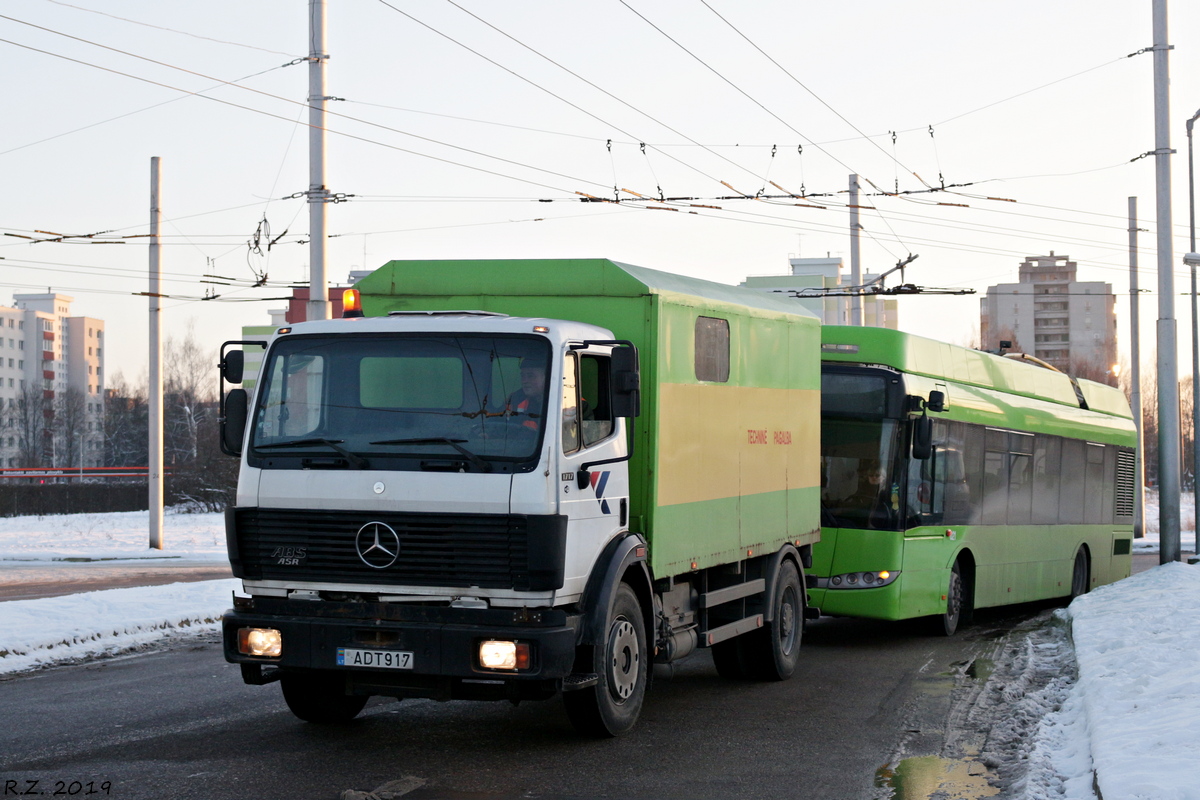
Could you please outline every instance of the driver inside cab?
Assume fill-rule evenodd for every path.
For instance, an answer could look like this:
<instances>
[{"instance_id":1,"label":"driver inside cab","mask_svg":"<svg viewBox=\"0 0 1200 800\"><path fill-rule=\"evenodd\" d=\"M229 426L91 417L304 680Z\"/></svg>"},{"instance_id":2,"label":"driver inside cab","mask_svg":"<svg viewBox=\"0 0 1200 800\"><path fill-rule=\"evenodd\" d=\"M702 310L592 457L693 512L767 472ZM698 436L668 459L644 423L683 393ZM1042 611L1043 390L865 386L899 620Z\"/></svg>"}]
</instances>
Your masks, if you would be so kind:
<instances>
[{"instance_id":1,"label":"driver inside cab","mask_svg":"<svg viewBox=\"0 0 1200 800\"><path fill-rule=\"evenodd\" d=\"M528 358L522 361L520 368L521 389L510 396L507 403L506 412L508 416L522 425L535 431L539 429L538 420L542 418L546 379L546 368L532 359Z\"/></svg>"}]
</instances>

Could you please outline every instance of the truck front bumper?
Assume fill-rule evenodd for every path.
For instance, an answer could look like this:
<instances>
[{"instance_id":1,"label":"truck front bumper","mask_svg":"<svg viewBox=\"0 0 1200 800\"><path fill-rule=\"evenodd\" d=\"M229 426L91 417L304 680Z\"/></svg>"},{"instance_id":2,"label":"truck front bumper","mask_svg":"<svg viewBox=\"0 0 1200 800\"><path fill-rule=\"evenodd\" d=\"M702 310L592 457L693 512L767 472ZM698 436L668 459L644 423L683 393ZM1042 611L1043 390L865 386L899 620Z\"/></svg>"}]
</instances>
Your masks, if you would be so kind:
<instances>
[{"instance_id":1,"label":"truck front bumper","mask_svg":"<svg viewBox=\"0 0 1200 800\"><path fill-rule=\"evenodd\" d=\"M557 609L466 609L386 603L313 601L254 598L249 604L244 600L222 617L225 660L242 665L243 678L249 683L265 683L291 671L335 671L343 674L349 693L444 699L543 699L559 691L575 660L576 619ZM490 640L513 641L530 645L529 667L517 670L484 669L479 662L480 643ZM340 665L339 654L348 650L412 654L405 669L385 669ZM272 629L280 632L281 650L277 657L252 656L239 651L239 632L246 628Z\"/></svg>"}]
</instances>

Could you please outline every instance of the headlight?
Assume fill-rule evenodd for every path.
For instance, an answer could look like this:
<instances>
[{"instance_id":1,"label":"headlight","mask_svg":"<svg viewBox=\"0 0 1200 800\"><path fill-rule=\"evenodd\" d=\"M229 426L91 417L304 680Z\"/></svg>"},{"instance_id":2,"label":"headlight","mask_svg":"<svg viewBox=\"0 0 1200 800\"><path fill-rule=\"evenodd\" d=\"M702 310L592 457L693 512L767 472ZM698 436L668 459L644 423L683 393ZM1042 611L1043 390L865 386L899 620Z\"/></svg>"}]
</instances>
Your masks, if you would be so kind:
<instances>
[{"instance_id":1,"label":"headlight","mask_svg":"<svg viewBox=\"0 0 1200 800\"><path fill-rule=\"evenodd\" d=\"M241 628L238 633L238 648L240 652L247 655L263 657L279 657L282 649L282 636L280 630L265 628Z\"/></svg>"},{"instance_id":2,"label":"headlight","mask_svg":"<svg viewBox=\"0 0 1200 800\"><path fill-rule=\"evenodd\" d=\"M826 579L818 579L818 587L836 589L878 588L894 583L899 575L900 571L881 570L872 572L858 572L839 574Z\"/></svg>"},{"instance_id":3,"label":"headlight","mask_svg":"<svg viewBox=\"0 0 1200 800\"><path fill-rule=\"evenodd\" d=\"M505 670L518 670L529 669L531 662L530 644L513 641L488 640L480 643L479 650L479 663L484 669Z\"/></svg>"}]
</instances>

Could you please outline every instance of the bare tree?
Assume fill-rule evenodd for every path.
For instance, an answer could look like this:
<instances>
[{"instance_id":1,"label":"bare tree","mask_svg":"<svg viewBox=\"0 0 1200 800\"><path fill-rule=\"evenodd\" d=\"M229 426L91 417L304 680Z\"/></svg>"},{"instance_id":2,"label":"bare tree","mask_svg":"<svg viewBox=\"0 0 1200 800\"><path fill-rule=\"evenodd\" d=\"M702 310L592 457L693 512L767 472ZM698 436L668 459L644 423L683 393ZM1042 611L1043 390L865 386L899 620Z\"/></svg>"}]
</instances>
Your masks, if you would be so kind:
<instances>
[{"instance_id":1,"label":"bare tree","mask_svg":"<svg viewBox=\"0 0 1200 800\"><path fill-rule=\"evenodd\" d=\"M146 466L148 462L148 416L146 378L131 385L119 371L115 376L109 378L104 409L103 431L106 466Z\"/></svg>"},{"instance_id":2,"label":"bare tree","mask_svg":"<svg viewBox=\"0 0 1200 800\"><path fill-rule=\"evenodd\" d=\"M214 400L213 384L214 366L217 360L214 352L204 350L196 339L193 321L182 341L171 336L165 344L164 413L164 434L167 463L191 462L197 458L199 451L198 435L201 423L207 412L206 406Z\"/></svg>"},{"instance_id":3,"label":"bare tree","mask_svg":"<svg viewBox=\"0 0 1200 800\"><path fill-rule=\"evenodd\" d=\"M25 468L45 466L49 461L51 452L51 418L53 410L44 390L39 386L27 386L20 391L13 413L14 426L16 433L18 452L18 466Z\"/></svg>"},{"instance_id":4,"label":"bare tree","mask_svg":"<svg viewBox=\"0 0 1200 800\"><path fill-rule=\"evenodd\" d=\"M83 391L76 387L68 387L65 391L58 393L53 402L52 425L55 456L55 466L74 467L83 465L84 452L88 439L86 407L87 398Z\"/></svg>"}]
</instances>

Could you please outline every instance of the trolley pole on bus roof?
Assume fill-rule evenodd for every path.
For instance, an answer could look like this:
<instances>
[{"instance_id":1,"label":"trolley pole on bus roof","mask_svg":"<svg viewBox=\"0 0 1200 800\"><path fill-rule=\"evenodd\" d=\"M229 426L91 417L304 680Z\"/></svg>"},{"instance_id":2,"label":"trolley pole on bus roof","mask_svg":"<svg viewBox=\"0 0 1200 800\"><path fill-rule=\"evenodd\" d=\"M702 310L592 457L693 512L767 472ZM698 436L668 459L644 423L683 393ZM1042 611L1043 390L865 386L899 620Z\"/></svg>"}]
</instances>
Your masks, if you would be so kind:
<instances>
[{"instance_id":1,"label":"trolley pole on bus roof","mask_svg":"<svg viewBox=\"0 0 1200 800\"><path fill-rule=\"evenodd\" d=\"M1131 359L1130 392L1131 408L1137 433L1137 449L1135 454L1134 499L1134 538L1142 538L1145 534L1144 506L1145 502L1144 477L1145 479L1143 417L1140 384L1140 332L1137 241L1137 197L1128 197L1129 230L1130 300L1131 333L1130 338Z\"/></svg>"},{"instance_id":2,"label":"trolley pole on bus roof","mask_svg":"<svg viewBox=\"0 0 1200 800\"><path fill-rule=\"evenodd\" d=\"M1166 0L1153 0L1153 34L1155 134L1156 219L1159 313L1157 324L1157 384L1160 529L1160 564L1180 560L1181 440L1174 288L1170 166L1169 89Z\"/></svg>"}]
</instances>

